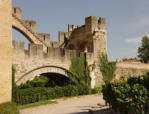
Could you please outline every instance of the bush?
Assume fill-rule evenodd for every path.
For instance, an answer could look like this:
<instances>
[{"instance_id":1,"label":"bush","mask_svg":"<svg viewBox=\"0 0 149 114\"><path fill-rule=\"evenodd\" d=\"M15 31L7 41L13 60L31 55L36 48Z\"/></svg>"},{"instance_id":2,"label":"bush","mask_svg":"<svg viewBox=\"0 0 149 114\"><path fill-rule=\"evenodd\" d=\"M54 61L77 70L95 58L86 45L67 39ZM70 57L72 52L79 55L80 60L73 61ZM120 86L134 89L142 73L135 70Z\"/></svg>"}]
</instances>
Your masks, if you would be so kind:
<instances>
[{"instance_id":1,"label":"bush","mask_svg":"<svg viewBox=\"0 0 149 114\"><path fill-rule=\"evenodd\" d=\"M92 89L91 90L91 94L94 94L102 92L101 91L101 87L96 87Z\"/></svg>"},{"instance_id":2,"label":"bush","mask_svg":"<svg viewBox=\"0 0 149 114\"><path fill-rule=\"evenodd\" d=\"M36 76L33 80L29 81L28 81L24 84L22 84L18 87L21 89L29 88L34 87L45 87L48 82L48 78L44 76Z\"/></svg>"},{"instance_id":3,"label":"bush","mask_svg":"<svg viewBox=\"0 0 149 114\"><path fill-rule=\"evenodd\" d=\"M3 103L5 104L0 104L0 114L19 114L19 111L17 107L14 103Z\"/></svg>"},{"instance_id":4,"label":"bush","mask_svg":"<svg viewBox=\"0 0 149 114\"><path fill-rule=\"evenodd\" d=\"M134 113L132 114L145 114L145 108L146 102L148 98L148 93L146 88L143 84L144 80L139 77L140 78L132 78L128 79L128 81L123 80L122 82L106 82L105 85L104 84L102 88L103 96L104 100L108 103L109 103L110 106L116 110L120 111L121 114L126 114L131 111Z\"/></svg>"},{"instance_id":5,"label":"bush","mask_svg":"<svg viewBox=\"0 0 149 114\"><path fill-rule=\"evenodd\" d=\"M41 87L33 88L19 89L17 88L14 102L17 102L15 103L23 105L25 104L37 102L43 100L47 100L57 98L68 96L75 96L79 95L78 88L74 86L70 85L63 87L57 87L59 86L52 88Z\"/></svg>"}]
</instances>

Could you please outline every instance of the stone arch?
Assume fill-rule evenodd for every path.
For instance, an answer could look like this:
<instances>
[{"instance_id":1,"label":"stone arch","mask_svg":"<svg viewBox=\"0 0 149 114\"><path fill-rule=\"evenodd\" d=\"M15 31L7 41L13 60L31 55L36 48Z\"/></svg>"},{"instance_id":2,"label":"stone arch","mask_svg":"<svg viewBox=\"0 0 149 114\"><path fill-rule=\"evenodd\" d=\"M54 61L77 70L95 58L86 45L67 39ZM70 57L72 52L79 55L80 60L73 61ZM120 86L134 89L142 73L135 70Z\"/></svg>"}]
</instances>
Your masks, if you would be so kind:
<instances>
[{"instance_id":1,"label":"stone arch","mask_svg":"<svg viewBox=\"0 0 149 114\"><path fill-rule=\"evenodd\" d=\"M35 33L34 33L26 26L25 25L23 22L23 20L19 19L19 18L12 14L12 28L13 28L24 35L31 43L38 44L42 44L42 42L37 38L36 37Z\"/></svg>"},{"instance_id":2,"label":"stone arch","mask_svg":"<svg viewBox=\"0 0 149 114\"><path fill-rule=\"evenodd\" d=\"M17 85L21 85L19 84L24 83L28 81L28 80L32 80L35 76L39 76L40 74L47 73L55 73L60 74L64 76L68 77L67 74L68 70L64 68L57 66L41 66L43 67L39 67L28 72L21 76L16 82Z\"/></svg>"}]
</instances>

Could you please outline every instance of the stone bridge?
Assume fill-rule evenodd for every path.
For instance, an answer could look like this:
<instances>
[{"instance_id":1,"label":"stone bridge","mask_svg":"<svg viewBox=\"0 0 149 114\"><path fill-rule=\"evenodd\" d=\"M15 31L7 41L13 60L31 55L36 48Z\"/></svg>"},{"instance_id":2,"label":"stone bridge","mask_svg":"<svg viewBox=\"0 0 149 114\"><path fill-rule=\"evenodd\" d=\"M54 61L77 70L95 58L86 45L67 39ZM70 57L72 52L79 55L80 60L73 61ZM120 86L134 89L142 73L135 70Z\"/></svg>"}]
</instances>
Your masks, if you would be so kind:
<instances>
[{"instance_id":1,"label":"stone bridge","mask_svg":"<svg viewBox=\"0 0 149 114\"><path fill-rule=\"evenodd\" d=\"M29 47L28 51L24 49L24 42L20 41L13 41L13 65L15 66L16 72L16 81L17 85L24 83L28 80L32 80L35 76L38 76L45 73L56 73L67 77L66 70L69 70L70 63L72 53L75 53L78 57L81 53L85 53L89 64L94 66L91 72L92 83L92 87L102 84L102 75L99 69L98 62L99 64L98 58L99 54L103 53L107 53L106 22L105 18L101 18L97 19L97 17L93 16L92 16L85 18L85 25L75 27L74 25L68 25L68 30L67 32L63 31L59 31L59 42L54 42L50 41L50 34L44 33L37 33L36 30L36 22L31 20L26 20L22 19L22 12L21 8L17 7L13 7L12 10L12 27L20 32L30 41ZM136 76L141 75L149 71L149 66L148 64L138 63L134 63L121 62L117 63L117 69L115 73L115 79L118 79L122 76Z\"/></svg>"},{"instance_id":2,"label":"stone bridge","mask_svg":"<svg viewBox=\"0 0 149 114\"><path fill-rule=\"evenodd\" d=\"M71 63L70 61L72 53L78 53L74 50L69 50L65 49L48 47L47 51L49 52L45 53L43 50L43 46L34 44L30 44L29 46L29 50L25 50L24 47L24 42L20 41L13 41L13 64L16 70L16 74L15 77L17 85L18 85L27 81L28 80L32 80L35 76L39 76L40 74L47 73L57 73L64 76L67 76L66 71L69 70L70 63ZM87 56L87 60L90 61L92 60L92 55L91 53L87 53L86 56Z\"/></svg>"},{"instance_id":3,"label":"stone bridge","mask_svg":"<svg viewBox=\"0 0 149 114\"><path fill-rule=\"evenodd\" d=\"M92 17L86 18L85 22L86 24L80 27L75 28L74 25L68 25L68 32L59 31L59 42L54 42L50 41L50 34L44 33L37 33L36 30L36 22L32 20L26 20L22 19L22 12L21 8L17 7L13 7L12 10L12 27L21 33L30 41L29 47L28 51L24 49L24 42L20 41L13 41L13 64L16 70L16 75L15 80L18 85L27 81L28 80L32 80L34 77L44 73L56 73L60 74L64 76L68 76L67 75L65 71L69 69L71 57L72 53L74 53L78 56L82 53L86 53L87 60L89 64L93 64L94 62L94 58L98 58L96 56L97 52L93 54L93 48L97 48L97 44L93 46L93 38L100 40L98 36L106 37L105 33L102 32L104 27L102 27L104 23L105 24L104 20L102 24L102 18L97 21L97 17ZM80 41L78 43L78 40L74 41L73 41L75 36L76 38L76 34L78 34L78 37L82 37ZM106 45L103 46L104 49L96 49L98 50L96 51L101 50L101 52L106 51ZM93 35L92 35L94 31L97 34ZM73 45L70 41L71 41L75 42L74 43ZM98 43L102 44L102 40ZM88 39L83 39L86 37ZM93 85L95 86L95 81ZM98 26L98 25L102 25L102 26ZM96 31L95 30L96 27Z\"/></svg>"}]
</instances>

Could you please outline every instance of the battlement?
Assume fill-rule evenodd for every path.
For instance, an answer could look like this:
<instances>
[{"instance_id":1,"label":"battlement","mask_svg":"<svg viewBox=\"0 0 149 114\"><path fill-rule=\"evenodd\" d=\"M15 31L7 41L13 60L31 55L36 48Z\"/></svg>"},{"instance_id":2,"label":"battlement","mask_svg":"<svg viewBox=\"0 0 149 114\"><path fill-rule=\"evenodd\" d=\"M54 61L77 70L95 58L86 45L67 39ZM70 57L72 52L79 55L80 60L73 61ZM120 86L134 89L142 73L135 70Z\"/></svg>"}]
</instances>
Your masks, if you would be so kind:
<instances>
[{"instance_id":1,"label":"battlement","mask_svg":"<svg viewBox=\"0 0 149 114\"><path fill-rule=\"evenodd\" d=\"M48 45L50 46L50 34L44 33L36 33L37 37L41 39L43 41Z\"/></svg>"},{"instance_id":2,"label":"battlement","mask_svg":"<svg viewBox=\"0 0 149 114\"><path fill-rule=\"evenodd\" d=\"M23 20L23 21L27 27L28 27L34 32L36 32L36 21L30 20Z\"/></svg>"},{"instance_id":3,"label":"battlement","mask_svg":"<svg viewBox=\"0 0 149 114\"><path fill-rule=\"evenodd\" d=\"M70 24L68 24L68 32L72 32L75 28L75 26Z\"/></svg>"},{"instance_id":4,"label":"battlement","mask_svg":"<svg viewBox=\"0 0 149 114\"><path fill-rule=\"evenodd\" d=\"M50 60L48 59L55 61L53 60L60 61L69 61L71 60L71 56L73 52L74 53L78 56L80 56L81 53L84 54L81 52L77 52L77 50L70 50L57 47L49 47L47 48L47 52L44 52L43 49L43 45L31 44L33 43L29 44L29 49L27 50L24 49L24 43L23 41L19 41L13 40L13 55L14 59L15 57L19 58L17 57L22 58L35 58ZM86 53L87 59L89 61L91 61L93 56L93 54L91 53Z\"/></svg>"},{"instance_id":5,"label":"battlement","mask_svg":"<svg viewBox=\"0 0 149 114\"><path fill-rule=\"evenodd\" d=\"M15 14L18 18L22 18L22 9L19 7L12 7L12 13Z\"/></svg>"}]
</instances>

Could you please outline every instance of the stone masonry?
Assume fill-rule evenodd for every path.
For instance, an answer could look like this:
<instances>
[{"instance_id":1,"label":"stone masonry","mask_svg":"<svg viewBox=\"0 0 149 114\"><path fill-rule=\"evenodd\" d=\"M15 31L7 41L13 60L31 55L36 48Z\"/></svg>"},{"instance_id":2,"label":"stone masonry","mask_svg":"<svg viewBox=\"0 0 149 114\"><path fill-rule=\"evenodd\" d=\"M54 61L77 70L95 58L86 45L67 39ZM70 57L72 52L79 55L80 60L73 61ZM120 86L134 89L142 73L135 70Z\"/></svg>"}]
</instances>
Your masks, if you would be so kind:
<instances>
[{"instance_id":1,"label":"stone masonry","mask_svg":"<svg viewBox=\"0 0 149 114\"><path fill-rule=\"evenodd\" d=\"M11 5L11 0L0 0L0 103L11 101L11 77L12 61L12 30L12 22Z\"/></svg>"},{"instance_id":2,"label":"stone masonry","mask_svg":"<svg viewBox=\"0 0 149 114\"><path fill-rule=\"evenodd\" d=\"M88 62L91 66L91 76L92 80L91 83L92 87L100 85L103 83L102 79L102 75L99 69L100 69L98 63L99 63L98 58L101 53L107 54L107 40L106 23L106 19L102 17L98 18L94 16L92 16L85 18L85 24L81 26L77 26L69 24L68 27L68 31L59 31L59 42L50 41L50 34L44 33L38 33L36 30L36 21L30 20L24 20L22 17L22 9L19 7L11 7L11 0L0 0L0 44L1 42L0 49L0 79L0 103L10 101L11 99L11 68L13 63L16 70L16 76L15 80L18 85L32 79L36 76L38 76L43 73L57 73L67 77L67 75L65 71L68 70L71 62L70 59L73 52L78 56L81 54L85 54ZM122 76L136 76L141 75L149 71L149 65L141 63L135 63L117 62L117 69L115 75L116 75L115 79L119 79ZM28 51L24 49L24 42L20 41L13 41L13 43L11 39L12 35L11 33L13 28L15 29L24 35L30 42ZM12 53L12 48L13 50L13 56Z\"/></svg>"}]
</instances>

